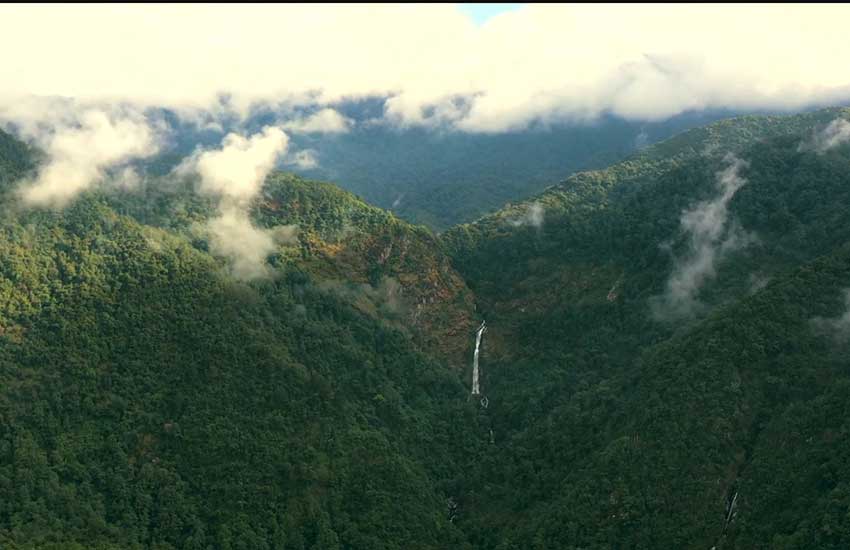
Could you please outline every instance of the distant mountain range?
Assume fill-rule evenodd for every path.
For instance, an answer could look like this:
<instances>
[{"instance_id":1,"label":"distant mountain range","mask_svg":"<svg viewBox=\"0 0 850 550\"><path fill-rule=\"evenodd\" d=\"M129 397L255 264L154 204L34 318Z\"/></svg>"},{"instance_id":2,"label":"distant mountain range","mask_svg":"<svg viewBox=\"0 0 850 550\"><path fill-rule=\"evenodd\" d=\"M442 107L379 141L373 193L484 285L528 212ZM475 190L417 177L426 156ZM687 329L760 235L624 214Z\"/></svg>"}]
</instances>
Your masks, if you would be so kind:
<instances>
[{"instance_id":1,"label":"distant mountain range","mask_svg":"<svg viewBox=\"0 0 850 550\"><path fill-rule=\"evenodd\" d=\"M293 151L307 151L311 162L282 164L281 168L309 178L330 181L380 207L390 210L410 222L426 225L438 231L459 223L468 222L496 210L507 202L528 198L577 171L605 167L651 144L665 139L683 130L731 116L726 110L685 113L661 122L637 122L609 116L585 123L538 124L524 130L493 134L479 134L456 131L450 128L399 127L383 119L383 98L350 101L332 107L349 122L348 131L339 133L289 133ZM199 144L219 144L224 133L238 126L251 132L259 131L265 125L279 124L291 117L308 117L313 111L276 110L266 108L259 110L245 121L224 118L220 128L201 129L172 115L169 119L176 134L174 147L154 161L170 167Z\"/></svg>"}]
</instances>

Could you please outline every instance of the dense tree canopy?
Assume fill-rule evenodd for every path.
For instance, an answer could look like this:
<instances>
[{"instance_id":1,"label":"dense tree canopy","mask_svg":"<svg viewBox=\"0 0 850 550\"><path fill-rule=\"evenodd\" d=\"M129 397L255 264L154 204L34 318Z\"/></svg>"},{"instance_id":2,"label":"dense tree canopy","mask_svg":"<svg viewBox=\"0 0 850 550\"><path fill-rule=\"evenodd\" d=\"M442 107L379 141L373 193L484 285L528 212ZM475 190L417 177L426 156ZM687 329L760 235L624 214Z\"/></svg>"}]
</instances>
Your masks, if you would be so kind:
<instances>
[{"instance_id":1,"label":"dense tree canopy","mask_svg":"<svg viewBox=\"0 0 850 550\"><path fill-rule=\"evenodd\" d=\"M373 549L846 548L850 543L850 362L850 314L844 293L850 286L850 143L821 152L802 146L828 122L849 112L835 109L788 117L740 117L679 134L604 170L579 173L533 198L436 236L331 185L281 173L272 173L250 211L256 226L286 235L267 258L269 276L247 281L234 278L201 229L216 209L213 200L193 192L193 182L152 175L133 191L95 187L61 211L23 208L13 188L36 164L38 153L0 132L0 179L4 204L0 235L0 542L3 548L166 548ZM474 330L487 319L481 359L485 404L468 396Z\"/></svg>"}]
</instances>

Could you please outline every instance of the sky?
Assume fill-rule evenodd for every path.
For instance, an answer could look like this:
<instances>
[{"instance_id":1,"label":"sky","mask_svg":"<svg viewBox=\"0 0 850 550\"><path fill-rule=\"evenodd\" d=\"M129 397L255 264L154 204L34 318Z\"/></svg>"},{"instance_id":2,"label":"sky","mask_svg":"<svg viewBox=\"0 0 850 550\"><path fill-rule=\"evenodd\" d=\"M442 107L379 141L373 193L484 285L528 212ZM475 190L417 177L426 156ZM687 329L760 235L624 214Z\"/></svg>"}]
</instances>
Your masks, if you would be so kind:
<instances>
[{"instance_id":1,"label":"sky","mask_svg":"<svg viewBox=\"0 0 850 550\"><path fill-rule=\"evenodd\" d=\"M441 4L279 5L157 4L67 5L0 5L0 47L5 53L0 69L0 110L24 96L65 96L79 101L169 106L186 110L221 110L222 97L228 98L226 108L244 115L255 105L286 102L326 108L343 99L371 96L385 97L384 119L398 125L451 126L461 131L494 133L522 128L536 121L591 120L605 113L640 120L661 120L685 111L713 108L782 110L845 101L850 94L850 40L846 39L850 5L812 4L765 5L625 4L528 4L512 6ZM28 116L6 107L5 117Z\"/></svg>"},{"instance_id":2,"label":"sky","mask_svg":"<svg viewBox=\"0 0 850 550\"><path fill-rule=\"evenodd\" d=\"M519 8L524 4L520 3L461 3L459 6L462 12L469 16L477 25L481 25L494 16L504 12L508 12Z\"/></svg>"}]
</instances>

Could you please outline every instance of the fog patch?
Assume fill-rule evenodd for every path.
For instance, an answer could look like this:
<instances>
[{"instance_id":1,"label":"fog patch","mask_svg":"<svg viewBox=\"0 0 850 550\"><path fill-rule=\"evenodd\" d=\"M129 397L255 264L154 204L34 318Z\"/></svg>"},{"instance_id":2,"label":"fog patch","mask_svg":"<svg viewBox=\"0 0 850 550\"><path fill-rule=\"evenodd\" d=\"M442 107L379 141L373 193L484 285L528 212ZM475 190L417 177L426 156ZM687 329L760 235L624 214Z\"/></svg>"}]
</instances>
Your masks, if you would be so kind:
<instances>
[{"instance_id":1,"label":"fog patch","mask_svg":"<svg viewBox=\"0 0 850 550\"><path fill-rule=\"evenodd\" d=\"M266 262L266 257L275 250L275 243L270 231L254 227L246 212L239 208L223 208L218 217L209 220L207 225L210 241L210 251L214 254L226 257L231 260L231 271L234 277L241 280L249 280L269 276L269 268Z\"/></svg>"},{"instance_id":2,"label":"fog patch","mask_svg":"<svg viewBox=\"0 0 850 550\"><path fill-rule=\"evenodd\" d=\"M273 169L278 158L286 152L289 137L277 127L265 127L262 131L249 137L233 133L226 135L219 149L197 151L185 160L175 171L179 174L187 175L194 173L199 176L199 191L219 199L219 215L209 220L206 228L209 235L211 252L229 259L233 276L244 281L268 276L270 272L266 259L276 248L275 231L289 239L290 229L277 230L263 229L253 226L249 213L250 204L258 194L269 172Z\"/></svg>"},{"instance_id":3,"label":"fog patch","mask_svg":"<svg viewBox=\"0 0 850 550\"><path fill-rule=\"evenodd\" d=\"M288 155L284 162L287 165L293 166L299 169L306 170L314 169L319 167L319 164L316 151L312 149L305 149L295 152L294 154Z\"/></svg>"},{"instance_id":4,"label":"fog patch","mask_svg":"<svg viewBox=\"0 0 850 550\"><path fill-rule=\"evenodd\" d=\"M842 314L834 318L815 317L810 320L810 324L816 333L831 337L836 343L843 344L850 343L850 289L843 289L844 301L844 310Z\"/></svg>"},{"instance_id":5,"label":"fog patch","mask_svg":"<svg viewBox=\"0 0 850 550\"><path fill-rule=\"evenodd\" d=\"M682 213L680 220L681 227L688 240L688 246L685 255L674 260L674 269L666 284L666 292L649 300L653 317L660 320L672 320L690 317L700 313L704 306L698 299L698 294L705 284L716 276L717 265L726 256L751 244L755 239L753 235L745 232L735 223L729 221L728 207L734 195L748 181L740 176L740 171L748 166L746 162L728 153L724 159L728 166L716 174L717 195L709 200L702 201Z\"/></svg>"},{"instance_id":6,"label":"fog patch","mask_svg":"<svg viewBox=\"0 0 850 550\"><path fill-rule=\"evenodd\" d=\"M520 217L509 220L510 225L515 227L528 226L540 229L544 222L544 214L545 210L543 206L540 202L535 201L527 206L524 214Z\"/></svg>"},{"instance_id":7,"label":"fog patch","mask_svg":"<svg viewBox=\"0 0 850 550\"><path fill-rule=\"evenodd\" d=\"M324 108L315 113L306 117L294 119L283 123L282 127L291 132L297 134L334 134L347 133L353 124L353 121L343 116L338 112L331 108Z\"/></svg>"},{"instance_id":8,"label":"fog patch","mask_svg":"<svg viewBox=\"0 0 850 550\"><path fill-rule=\"evenodd\" d=\"M822 154L849 141L850 141L850 122L842 118L838 118L829 123L826 127L814 133L809 140L802 143L798 146L798 152L813 151L817 153Z\"/></svg>"},{"instance_id":9,"label":"fog patch","mask_svg":"<svg viewBox=\"0 0 850 550\"><path fill-rule=\"evenodd\" d=\"M22 139L35 145L46 154L34 177L21 182L17 193L25 204L38 207L63 208L81 193L98 183L113 183L120 187L132 187L138 183L138 177L130 162L157 154L164 142L166 130L162 121L146 114L137 108L124 105L83 104L64 99L27 97L14 102L0 105L0 122Z\"/></svg>"},{"instance_id":10,"label":"fog patch","mask_svg":"<svg viewBox=\"0 0 850 550\"><path fill-rule=\"evenodd\" d=\"M749 284L748 293L751 295L756 294L767 286L771 280L771 277L764 275L756 273L752 273L749 277Z\"/></svg>"}]
</instances>

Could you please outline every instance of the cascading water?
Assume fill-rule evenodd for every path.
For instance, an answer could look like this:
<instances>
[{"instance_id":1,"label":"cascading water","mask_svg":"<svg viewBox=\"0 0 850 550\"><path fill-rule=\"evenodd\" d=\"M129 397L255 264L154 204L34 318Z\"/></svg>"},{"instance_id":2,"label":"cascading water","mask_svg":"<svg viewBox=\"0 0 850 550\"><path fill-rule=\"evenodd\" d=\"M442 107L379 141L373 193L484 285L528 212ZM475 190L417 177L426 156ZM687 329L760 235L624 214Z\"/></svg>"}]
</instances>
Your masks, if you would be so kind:
<instances>
[{"instance_id":1,"label":"cascading water","mask_svg":"<svg viewBox=\"0 0 850 550\"><path fill-rule=\"evenodd\" d=\"M476 340L474 353L473 366L472 391L472 395L480 395L479 372L479 362L478 364L480 347L483 334L486 330L486 321L483 321L477 332L476 336Z\"/></svg>"}]
</instances>

